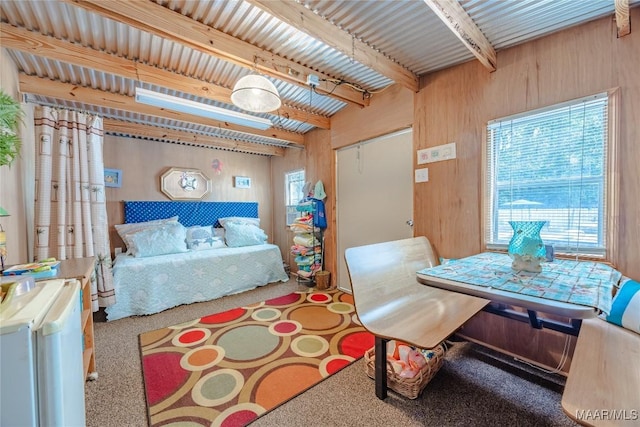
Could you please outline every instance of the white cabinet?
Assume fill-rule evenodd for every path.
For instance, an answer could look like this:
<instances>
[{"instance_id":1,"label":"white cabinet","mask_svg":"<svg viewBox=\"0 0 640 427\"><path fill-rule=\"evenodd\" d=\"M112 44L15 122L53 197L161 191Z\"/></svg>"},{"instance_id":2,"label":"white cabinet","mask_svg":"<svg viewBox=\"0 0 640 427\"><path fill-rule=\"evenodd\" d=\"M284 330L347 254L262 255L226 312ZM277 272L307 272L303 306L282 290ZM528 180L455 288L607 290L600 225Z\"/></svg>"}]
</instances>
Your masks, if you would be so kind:
<instances>
[{"instance_id":1,"label":"white cabinet","mask_svg":"<svg viewBox=\"0 0 640 427\"><path fill-rule=\"evenodd\" d=\"M34 288L18 296L11 290L2 302L0 313L0 370L2 374L0 381L0 425L13 426L81 426L85 424L84 386L85 381L82 362L82 339L80 286L77 280L57 279L37 282Z\"/></svg>"}]
</instances>

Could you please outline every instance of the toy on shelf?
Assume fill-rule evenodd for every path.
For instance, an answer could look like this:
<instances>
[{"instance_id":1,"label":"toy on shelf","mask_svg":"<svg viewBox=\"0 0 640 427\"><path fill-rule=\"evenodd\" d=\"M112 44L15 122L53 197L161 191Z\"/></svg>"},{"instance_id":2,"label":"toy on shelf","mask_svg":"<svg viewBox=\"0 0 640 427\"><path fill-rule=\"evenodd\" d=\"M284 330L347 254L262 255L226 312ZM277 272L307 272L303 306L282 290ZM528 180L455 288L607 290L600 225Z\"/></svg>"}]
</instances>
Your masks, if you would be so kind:
<instances>
[{"instance_id":1,"label":"toy on shelf","mask_svg":"<svg viewBox=\"0 0 640 427\"><path fill-rule=\"evenodd\" d=\"M54 277L57 275L57 269L60 262L53 258L49 258L42 261L16 265L6 268L2 273L3 276L18 276L27 275L31 276L35 279Z\"/></svg>"}]
</instances>

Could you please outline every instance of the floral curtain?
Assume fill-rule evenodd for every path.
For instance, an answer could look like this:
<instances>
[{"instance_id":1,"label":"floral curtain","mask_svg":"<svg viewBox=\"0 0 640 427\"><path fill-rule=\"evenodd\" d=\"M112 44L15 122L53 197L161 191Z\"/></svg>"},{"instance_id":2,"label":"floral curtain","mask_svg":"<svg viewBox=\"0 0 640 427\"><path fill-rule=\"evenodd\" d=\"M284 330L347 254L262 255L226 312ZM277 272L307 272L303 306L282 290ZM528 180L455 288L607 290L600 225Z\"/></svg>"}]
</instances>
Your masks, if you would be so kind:
<instances>
[{"instance_id":1,"label":"floral curtain","mask_svg":"<svg viewBox=\"0 0 640 427\"><path fill-rule=\"evenodd\" d=\"M84 113L38 106L35 110L36 166L35 222L35 260L54 257L60 260L87 257L96 257L96 273L92 279L92 298L93 312L115 303L104 186L103 141L103 131L102 118Z\"/></svg>"}]
</instances>

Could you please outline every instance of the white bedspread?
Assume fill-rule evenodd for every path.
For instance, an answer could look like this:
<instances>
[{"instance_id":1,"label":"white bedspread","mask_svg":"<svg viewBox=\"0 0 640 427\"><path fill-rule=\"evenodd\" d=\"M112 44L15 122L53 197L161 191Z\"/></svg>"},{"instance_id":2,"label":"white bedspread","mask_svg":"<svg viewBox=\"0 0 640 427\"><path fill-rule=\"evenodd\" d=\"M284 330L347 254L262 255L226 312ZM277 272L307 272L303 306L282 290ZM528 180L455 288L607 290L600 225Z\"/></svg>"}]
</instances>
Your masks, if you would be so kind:
<instances>
[{"instance_id":1,"label":"white bedspread","mask_svg":"<svg viewBox=\"0 0 640 427\"><path fill-rule=\"evenodd\" d=\"M231 248L223 248L141 258L137 258L123 254L117 255L113 269L116 304L105 309L110 321L134 315L146 315L156 313L179 305L210 300L224 296L245 291L277 281L286 282L289 278L284 270L280 251L278 246L271 244Z\"/></svg>"}]
</instances>

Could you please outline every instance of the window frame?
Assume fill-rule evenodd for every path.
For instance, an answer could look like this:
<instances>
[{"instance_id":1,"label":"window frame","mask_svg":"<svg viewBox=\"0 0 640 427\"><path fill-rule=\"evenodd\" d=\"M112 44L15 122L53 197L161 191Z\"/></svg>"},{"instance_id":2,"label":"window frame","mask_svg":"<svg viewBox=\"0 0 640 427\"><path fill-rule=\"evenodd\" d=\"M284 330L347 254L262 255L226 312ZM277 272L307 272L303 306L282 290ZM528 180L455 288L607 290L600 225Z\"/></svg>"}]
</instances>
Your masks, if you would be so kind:
<instances>
[{"instance_id":1,"label":"window frame","mask_svg":"<svg viewBox=\"0 0 640 427\"><path fill-rule=\"evenodd\" d=\"M285 217L285 224L287 227L290 226L298 215L295 209L299 202L295 204L290 204L292 199L290 193L289 186L292 181L288 178L292 175L302 173L302 180L295 180L301 182L303 188L305 181L306 177L306 173L305 168L300 168L285 172L284 177L284 185L285 189L284 193ZM305 197L304 194L301 194L300 201ZM300 192L302 193L302 187Z\"/></svg>"},{"instance_id":2,"label":"window frame","mask_svg":"<svg viewBox=\"0 0 640 427\"><path fill-rule=\"evenodd\" d=\"M489 152L490 147L489 128L494 122L512 120L576 104L602 96L607 99L607 132L605 143L606 160L603 164L606 168L603 181L604 186L604 211L602 221L604 228L603 236L604 252L600 254L575 252L555 252L561 257L570 257L578 259L591 259L613 263L617 259L618 233L619 169L618 163L619 103L619 88L614 88L607 91L538 108L488 121L484 126L482 152L482 166L481 199L482 207L481 238L485 250L507 251L508 244L492 243L491 236L493 230L492 223L495 223L495 218L488 218L493 214L495 191L495 183L488 175L493 172L490 165Z\"/></svg>"}]
</instances>

